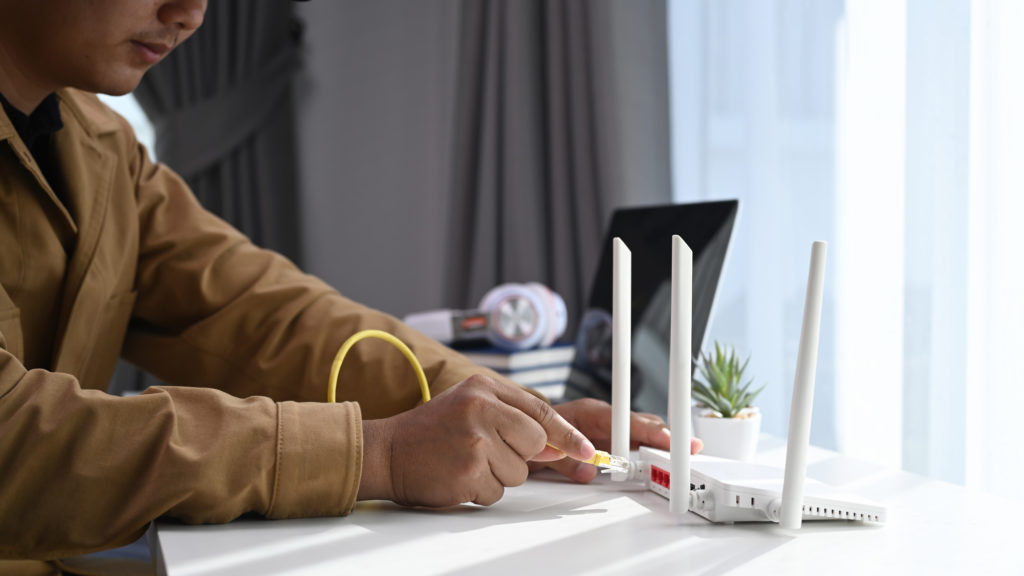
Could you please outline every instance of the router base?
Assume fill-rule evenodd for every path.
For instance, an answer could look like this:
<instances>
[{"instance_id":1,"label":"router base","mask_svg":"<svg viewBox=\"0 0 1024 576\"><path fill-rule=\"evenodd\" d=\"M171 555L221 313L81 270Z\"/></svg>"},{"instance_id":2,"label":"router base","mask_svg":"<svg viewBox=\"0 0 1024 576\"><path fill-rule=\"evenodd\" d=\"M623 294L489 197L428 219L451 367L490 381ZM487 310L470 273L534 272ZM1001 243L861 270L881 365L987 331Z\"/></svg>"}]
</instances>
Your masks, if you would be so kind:
<instances>
[{"instance_id":1,"label":"router base","mask_svg":"<svg viewBox=\"0 0 1024 576\"><path fill-rule=\"evenodd\" d=\"M691 511L715 523L752 522L772 522L781 501L784 471L780 468L708 456L696 455L691 457L690 483L693 489L703 490L704 498ZM884 523L886 519L886 508L880 504L842 491L826 484L807 478L804 485L803 520L845 520ZM646 487L665 498L669 498L671 455L665 451L641 446L639 457Z\"/></svg>"}]
</instances>

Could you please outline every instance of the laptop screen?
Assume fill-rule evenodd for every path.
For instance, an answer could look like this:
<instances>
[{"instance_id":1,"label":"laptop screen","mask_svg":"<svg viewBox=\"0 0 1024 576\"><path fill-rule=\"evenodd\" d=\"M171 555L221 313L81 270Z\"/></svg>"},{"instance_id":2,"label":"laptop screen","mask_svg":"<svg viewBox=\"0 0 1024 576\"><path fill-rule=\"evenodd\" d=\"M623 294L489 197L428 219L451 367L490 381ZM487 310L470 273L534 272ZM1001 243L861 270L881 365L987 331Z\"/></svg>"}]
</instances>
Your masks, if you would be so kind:
<instances>
[{"instance_id":1,"label":"laptop screen","mask_svg":"<svg viewBox=\"0 0 1024 576\"><path fill-rule=\"evenodd\" d=\"M611 392L612 239L620 237L632 253L632 344L631 388L633 409L663 415L667 414L667 380L668 376L671 290L671 237L678 233L693 251L693 298L692 357L696 357L701 350L738 209L738 200L729 200L620 209L614 212L604 241L602 255L592 286L587 308L581 319L576 341L576 356L566 388L566 399L592 397L609 400Z\"/></svg>"}]
</instances>

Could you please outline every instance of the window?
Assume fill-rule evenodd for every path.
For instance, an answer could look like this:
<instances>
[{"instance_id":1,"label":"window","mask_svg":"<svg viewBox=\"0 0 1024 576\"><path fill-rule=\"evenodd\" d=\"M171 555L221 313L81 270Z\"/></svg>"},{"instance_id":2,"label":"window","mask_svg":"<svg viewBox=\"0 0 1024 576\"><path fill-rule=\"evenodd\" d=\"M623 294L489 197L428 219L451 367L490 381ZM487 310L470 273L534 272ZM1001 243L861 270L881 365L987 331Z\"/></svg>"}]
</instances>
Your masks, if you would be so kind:
<instances>
[{"instance_id":1,"label":"window","mask_svg":"<svg viewBox=\"0 0 1024 576\"><path fill-rule=\"evenodd\" d=\"M709 336L751 351L751 373L767 386L761 400L766 432L785 436L809 246L816 238L829 241L829 266L811 441L858 457L1019 498L1011 484L1024 470L1018 459L998 457L1024 440L1014 412L1024 398L1022 378L1012 362L1024 343L1024 269L1015 255L1024 244L1024 163L1023 81L1017 68L1024 57L1024 4L1010 0L857 0L778 0L763 2L694 0L669 3L674 188L677 201L732 197L742 200L735 243L723 279Z\"/></svg>"}]
</instances>

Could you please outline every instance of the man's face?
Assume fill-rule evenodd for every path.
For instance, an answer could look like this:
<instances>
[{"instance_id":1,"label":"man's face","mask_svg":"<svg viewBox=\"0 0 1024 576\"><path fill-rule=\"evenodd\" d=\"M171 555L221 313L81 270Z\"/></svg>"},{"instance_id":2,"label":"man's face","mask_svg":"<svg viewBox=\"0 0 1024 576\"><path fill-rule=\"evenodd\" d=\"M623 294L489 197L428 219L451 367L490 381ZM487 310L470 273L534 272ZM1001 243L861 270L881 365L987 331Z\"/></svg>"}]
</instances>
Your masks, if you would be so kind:
<instances>
[{"instance_id":1,"label":"man's face","mask_svg":"<svg viewBox=\"0 0 1024 576\"><path fill-rule=\"evenodd\" d=\"M21 64L20 74L33 83L51 89L68 86L95 92L122 94L132 91L148 69L194 32L201 25L208 0L2 0L0 33L4 49Z\"/></svg>"}]
</instances>

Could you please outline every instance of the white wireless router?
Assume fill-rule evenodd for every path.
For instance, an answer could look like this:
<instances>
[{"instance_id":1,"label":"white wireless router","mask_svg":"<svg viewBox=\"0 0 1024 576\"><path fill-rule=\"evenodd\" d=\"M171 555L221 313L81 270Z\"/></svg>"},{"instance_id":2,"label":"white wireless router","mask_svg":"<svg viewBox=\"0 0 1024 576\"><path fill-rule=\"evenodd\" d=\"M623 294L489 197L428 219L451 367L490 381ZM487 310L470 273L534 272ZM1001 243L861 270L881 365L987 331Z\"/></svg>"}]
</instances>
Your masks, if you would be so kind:
<instances>
[{"instance_id":1,"label":"white wireless router","mask_svg":"<svg viewBox=\"0 0 1024 576\"><path fill-rule=\"evenodd\" d=\"M854 520L880 523L886 521L886 509L882 505L853 495L845 494L827 484L805 479L825 270L826 243L813 243L790 418L785 470L739 461L690 454L691 340L692 308L692 252L680 236L673 236L672 284L669 383L669 418L672 453L641 446L638 461L630 462L630 472L612 472L612 480L619 481L642 479L649 489L669 499L671 512L682 515L691 510L713 522L779 522L784 528L799 529L803 520ZM613 240L613 311L612 404L612 455L629 459L630 365L630 301L631 253L619 238Z\"/></svg>"}]
</instances>

